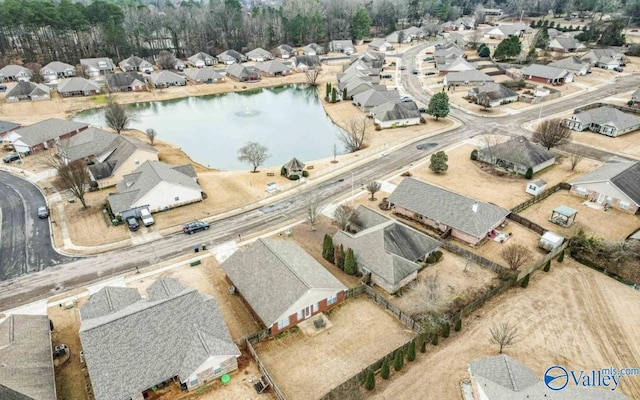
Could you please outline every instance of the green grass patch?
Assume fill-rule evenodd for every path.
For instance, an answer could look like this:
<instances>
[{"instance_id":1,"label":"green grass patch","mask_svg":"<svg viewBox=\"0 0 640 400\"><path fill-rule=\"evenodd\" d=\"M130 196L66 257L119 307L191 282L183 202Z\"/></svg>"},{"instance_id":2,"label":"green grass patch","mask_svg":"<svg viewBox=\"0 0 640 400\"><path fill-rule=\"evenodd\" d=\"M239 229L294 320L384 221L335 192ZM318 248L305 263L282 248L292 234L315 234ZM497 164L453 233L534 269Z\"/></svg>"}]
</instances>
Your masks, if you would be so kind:
<instances>
[{"instance_id":1,"label":"green grass patch","mask_svg":"<svg viewBox=\"0 0 640 400\"><path fill-rule=\"evenodd\" d=\"M92 99L93 101L97 103L104 104L108 103L108 97L105 95L101 95L99 96L94 96Z\"/></svg>"}]
</instances>

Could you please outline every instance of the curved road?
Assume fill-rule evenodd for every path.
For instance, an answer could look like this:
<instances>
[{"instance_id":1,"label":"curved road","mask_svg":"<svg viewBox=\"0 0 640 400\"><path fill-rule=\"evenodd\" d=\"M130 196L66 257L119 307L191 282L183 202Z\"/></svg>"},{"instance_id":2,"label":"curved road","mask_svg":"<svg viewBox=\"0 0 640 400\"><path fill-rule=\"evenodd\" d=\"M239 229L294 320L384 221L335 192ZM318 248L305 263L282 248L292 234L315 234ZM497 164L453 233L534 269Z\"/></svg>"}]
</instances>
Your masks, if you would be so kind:
<instances>
[{"instance_id":1,"label":"curved road","mask_svg":"<svg viewBox=\"0 0 640 400\"><path fill-rule=\"evenodd\" d=\"M36 212L38 207L46 204L45 198L36 186L25 180L5 172L0 172L0 211L2 215L2 223L0 229L0 281L40 270L53 265L69 262L71 259L58 253L53 249L50 237L50 228L47 220L38 218Z\"/></svg>"},{"instance_id":2,"label":"curved road","mask_svg":"<svg viewBox=\"0 0 640 400\"><path fill-rule=\"evenodd\" d=\"M271 228L290 220L303 218L303 196L310 191L316 192L323 201L330 201L350 192L353 178L356 188L366 182L386 176L422 159L429 154L446 146L488 131L512 135L529 133L521 127L524 123L538 118L539 110L532 110L508 117L496 118L477 117L452 108L451 116L460 122L461 126L402 147L381 158L375 159L336 178L312 188L301 188L286 199L270 205L213 223L209 230L193 235L175 234L153 242L77 260L5 282L0 282L0 310L20 305L52 294L56 292L80 286L141 267L150 265L192 251L194 245L205 243L211 247L237 238L239 234L244 236ZM640 76L625 76L614 84L573 97L562 102L543 106L543 116L553 114L627 90L640 84ZM421 88L417 77L402 70L405 89L417 100L427 104L429 97ZM418 46L408 51L402 59L409 64L409 72L416 55L426 46ZM599 158L607 158L612 154L600 151ZM422 151L418 147L429 149Z\"/></svg>"}]
</instances>

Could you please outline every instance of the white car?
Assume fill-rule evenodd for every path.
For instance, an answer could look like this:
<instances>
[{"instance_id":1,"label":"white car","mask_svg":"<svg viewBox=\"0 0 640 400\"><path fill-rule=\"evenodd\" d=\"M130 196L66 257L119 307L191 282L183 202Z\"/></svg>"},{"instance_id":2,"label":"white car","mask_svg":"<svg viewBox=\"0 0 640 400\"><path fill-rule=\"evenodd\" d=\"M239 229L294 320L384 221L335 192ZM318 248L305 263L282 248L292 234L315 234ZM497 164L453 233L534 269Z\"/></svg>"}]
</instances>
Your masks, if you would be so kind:
<instances>
[{"instance_id":1,"label":"white car","mask_svg":"<svg viewBox=\"0 0 640 400\"><path fill-rule=\"evenodd\" d=\"M151 214L147 208L140 210L140 218L145 226L150 226L154 224L155 222Z\"/></svg>"}]
</instances>

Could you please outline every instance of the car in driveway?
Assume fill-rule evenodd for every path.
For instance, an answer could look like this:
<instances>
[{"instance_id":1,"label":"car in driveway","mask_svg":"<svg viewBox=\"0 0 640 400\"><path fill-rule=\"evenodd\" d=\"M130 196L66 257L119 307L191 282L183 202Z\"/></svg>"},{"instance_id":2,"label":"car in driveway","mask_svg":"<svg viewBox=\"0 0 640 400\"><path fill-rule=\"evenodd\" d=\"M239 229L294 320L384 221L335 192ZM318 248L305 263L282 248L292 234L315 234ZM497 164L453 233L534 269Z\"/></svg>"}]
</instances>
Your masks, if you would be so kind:
<instances>
[{"instance_id":1,"label":"car in driveway","mask_svg":"<svg viewBox=\"0 0 640 400\"><path fill-rule=\"evenodd\" d=\"M139 224L136 218L137 217L131 216L126 218L126 222L129 229L129 230L133 232L138 230L139 228Z\"/></svg>"},{"instance_id":2,"label":"car in driveway","mask_svg":"<svg viewBox=\"0 0 640 400\"><path fill-rule=\"evenodd\" d=\"M6 156L2 159L4 163L10 163L12 162L20 159L20 157L17 153L13 153Z\"/></svg>"},{"instance_id":3,"label":"car in driveway","mask_svg":"<svg viewBox=\"0 0 640 400\"><path fill-rule=\"evenodd\" d=\"M49 211L47 207L46 206L42 206L38 208L37 211L38 218L43 219L45 219L49 217Z\"/></svg>"},{"instance_id":4,"label":"car in driveway","mask_svg":"<svg viewBox=\"0 0 640 400\"><path fill-rule=\"evenodd\" d=\"M431 72L427 72L426 71L425 76L432 76L436 75L436 72L430 71Z\"/></svg>"},{"instance_id":5,"label":"car in driveway","mask_svg":"<svg viewBox=\"0 0 640 400\"><path fill-rule=\"evenodd\" d=\"M192 234L202 230L206 230L209 229L209 224L203 221L193 221L183 225L183 232L186 234Z\"/></svg>"}]
</instances>

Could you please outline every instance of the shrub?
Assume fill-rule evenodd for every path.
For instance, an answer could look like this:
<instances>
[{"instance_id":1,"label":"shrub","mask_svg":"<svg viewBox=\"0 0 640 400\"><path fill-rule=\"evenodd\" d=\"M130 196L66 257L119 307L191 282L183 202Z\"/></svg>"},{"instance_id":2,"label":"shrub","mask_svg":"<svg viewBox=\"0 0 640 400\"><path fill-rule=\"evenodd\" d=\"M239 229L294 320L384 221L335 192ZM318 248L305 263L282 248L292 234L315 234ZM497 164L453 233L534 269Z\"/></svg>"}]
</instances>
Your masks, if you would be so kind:
<instances>
[{"instance_id":1,"label":"shrub","mask_svg":"<svg viewBox=\"0 0 640 400\"><path fill-rule=\"evenodd\" d=\"M433 255L435 256L436 260L436 261L440 261L441 260L443 256L443 252L439 250L437 250Z\"/></svg>"},{"instance_id":2,"label":"shrub","mask_svg":"<svg viewBox=\"0 0 640 400\"><path fill-rule=\"evenodd\" d=\"M436 257L433 255L429 255L426 260L429 264L434 264L436 261Z\"/></svg>"},{"instance_id":3,"label":"shrub","mask_svg":"<svg viewBox=\"0 0 640 400\"><path fill-rule=\"evenodd\" d=\"M450 324L447 322L443 324L442 331L442 335L444 338L448 338L450 335Z\"/></svg>"},{"instance_id":4,"label":"shrub","mask_svg":"<svg viewBox=\"0 0 640 400\"><path fill-rule=\"evenodd\" d=\"M410 342L407 352L407 360L411 362L415 360L416 356L416 347L415 340Z\"/></svg>"},{"instance_id":5,"label":"shrub","mask_svg":"<svg viewBox=\"0 0 640 400\"><path fill-rule=\"evenodd\" d=\"M559 256L558 257L557 261L561 263L563 262L564 256L564 251L565 250L561 251Z\"/></svg>"},{"instance_id":6,"label":"shrub","mask_svg":"<svg viewBox=\"0 0 640 400\"><path fill-rule=\"evenodd\" d=\"M410 171L406 171L402 173L401 176L406 177L411 177L412 175Z\"/></svg>"},{"instance_id":7,"label":"shrub","mask_svg":"<svg viewBox=\"0 0 640 400\"><path fill-rule=\"evenodd\" d=\"M280 175L282 176L286 175L286 168L283 166L282 166L280 171Z\"/></svg>"},{"instance_id":8,"label":"shrub","mask_svg":"<svg viewBox=\"0 0 640 400\"><path fill-rule=\"evenodd\" d=\"M300 176L295 174L289 176L289 179L295 181L300 179Z\"/></svg>"},{"instance_id":9,"label":"shrub","mask_svg":"<svg viewBox=\"0 0 640 400\"><path fill-rule=\"evenodd\" d=\"M427 342L428 341L424 340L421 345L420 350L421 353L425 353L426 351L426 346Z\"/></svg>"},{"instance_id":10,"label":"shrub","mask_svg":"<svg viewBox=\"0 0 640 400\"><path fill-rule=\"evenodd\" d=\"M382 365L380 374L382 378L382 379L388 380L390 376L390 363L388 358L385 358Z\"/></svg>"},{"instance_id":11,"label":"shrub","mask_svg":"<svg viewBox=\"0 0 640 400\"><path fill-rule=\"evenodd\" d=\"M327 234L326 233L324 237L323 248L323 258L332 263L335 261L334 256L334 248L331 236Z\"/></svg>"},{"instance_id":12,"label":"shrub","mask_svg":"<svg viewBox=\"0 0 640 400\"><path fill-rule=\"evenodd\" d=\"M485 47L481 47L479 48L477 53L479 57L485 58L490 56L490 50L486 45Z\"/></svg>"},{"instance_id":13,"label":"shrub","mask_svg":"<svg viewBox=\"0 0 640 400\"><path fill-rule=\"evenodd\" d=\"M527 274L523 280L522 279L521 286L522 288L526 288L528 286L529 282L530 274Z\"/></svg>"},{"instance_id":14,"label":"shrub","mask_svg":"<svg viewBox=\"0 0 640 400\"><path fill-rule=\"evenodd\" d=\"M544 269L542 269L546 272L549 272L550 270L551 265L551 261L549 259L545 265Z\"/></svg>"},{"instance_id":15,"label":"shrub","mask_svg":"<svg viewBox=\"0 0 640 400\"><path fill-rule=\"evenodd\" d=\"M525 178L527 179L531 179L533 176L533 171L531 167L529 167L526 172L525 174Z\"/></svg>"},{"instance_id":16,"label":"shrub","mask_svg":"<svg viewBox=\"0 0 640 400\"><path fill-rule=\"evenodd\" d=\"M478 151L479 150L475 149L471 151L470 159L475 161L476 159L477 161L477 157Z\"/></svg>"},{"instance_id":17,"label":"shrub","mask_svg":"<svg viewBox=\"0 0 640 400\"><path fill-rule=\"evenodd\" d=\"M302 172L302 177L307 178L309 176L309 172L305 170L303 171Z\"/></svg>"},{"instance_id":18,"label":"shrub","mask_svg":"<svg viewBox=\"0 0 640 400\"><path fill-rule=\"evenodd\" d=\"M375 387L375 376L373 371L369 368L367 371L367 373L365 381L365 388L370 391L374 389Z\"/></svg>"},{"instance_id":19,"label":"shrub","mask_svg":"<svg viewBox=\"0 0 640 400\"><path fill-rule=\"evenodd\" d=\"M344 270L345 266L345 259L346 257L343 245L341 244L340 243L339 250L339 258L338 256L339 261L338 265L340 269Z\"/></svg>"},{"instance_id":20,"label":"shrub","mask_svg":"<svg viewBox=\"0 0 640 400\"><path fill-rule=\"evenodd\" d=\"M461 330L462 326L462 320L460 319L458 319L455 324L454 329L457 333L458 332Z\"/></svg>"},{"instance_id":21,"label":"shrub","mask_svg":"<svg viewBox=\"0 0 640 400\"><path fill-rule=\"evenodd\" d=\"M343 90L342 97L343 100L347 100L348 96L347 95L347 90L346 86Z\"/></svg>"},{"instance_id":22,"label":"shrub","mask_svg":"<svg viewBox=\"0 0 640 400\"><path fill-rule=\"evenodd\" d=\"M348 248L346 252L346 255L344 263L344 272L349 275L354 275L357 271L357 264L356 262L354 253L352 249Z\"/></svg>"},{"instance_id":23,"label":"shrub","mask_svg":"<svg viewBox=\"0 0 640 400\"><path fill-rule=\"evenodd\" d=\"M439 342L439 337L437 333L433 335L432 342L431 340L432 345L437 346Z\"/></svg>"},{"instance_id":24,"label":"shrub","mask_svg":"<svg viewBox=\"0 0 640 400\"><path fill-rule=\"evenodd\" d=\"M399 371L403 369L404 363L404 354L402 350L403 349L401 349L396 352L394 360L394 369L395 371Z\"/></svg>"}]
</instances>

